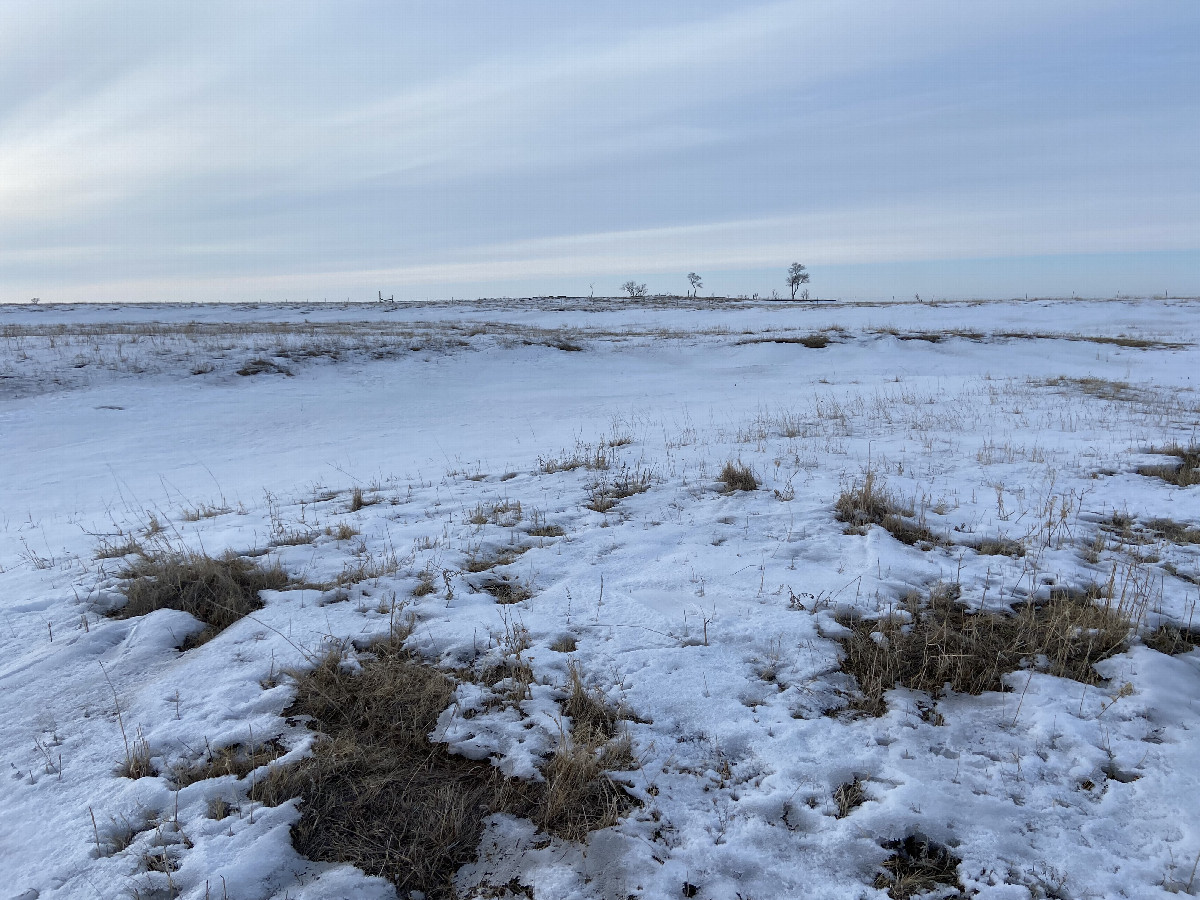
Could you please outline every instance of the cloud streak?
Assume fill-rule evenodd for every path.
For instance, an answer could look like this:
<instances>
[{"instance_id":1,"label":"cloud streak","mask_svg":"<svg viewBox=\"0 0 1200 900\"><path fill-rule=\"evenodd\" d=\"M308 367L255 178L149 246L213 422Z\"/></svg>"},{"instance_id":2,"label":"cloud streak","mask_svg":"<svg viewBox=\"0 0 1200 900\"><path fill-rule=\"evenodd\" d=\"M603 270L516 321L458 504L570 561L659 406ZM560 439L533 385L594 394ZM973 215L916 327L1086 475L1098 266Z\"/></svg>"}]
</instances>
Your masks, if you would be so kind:
<instances>
[{"instance_id":1,"label":"cloud streak","mask_svg":"<svg viewBox=\"0 0 1200 900\"><path fill-rule=\"evenodd\" d=\"M0 299L15 299L40 283L76 296L117 284L178 294L189 285L231 292L283 290L320 274L321 283L357 285L385 276L399 285L475 284L482 292L503 282L591 278L703 265L752 272L798 256L829 264L1060 253L1200 249L1200 181L1186 148L1200 146L1199 54L1182 36L1200 14L1178 4L1105 2L963 4L940 0L846 4L817 0L763 4L616 5L566 14L552 4L458 5L357 3L279 7L218 3L181 12L152 4L13 2L0 17Z\"/></svg>"}]
</instances>

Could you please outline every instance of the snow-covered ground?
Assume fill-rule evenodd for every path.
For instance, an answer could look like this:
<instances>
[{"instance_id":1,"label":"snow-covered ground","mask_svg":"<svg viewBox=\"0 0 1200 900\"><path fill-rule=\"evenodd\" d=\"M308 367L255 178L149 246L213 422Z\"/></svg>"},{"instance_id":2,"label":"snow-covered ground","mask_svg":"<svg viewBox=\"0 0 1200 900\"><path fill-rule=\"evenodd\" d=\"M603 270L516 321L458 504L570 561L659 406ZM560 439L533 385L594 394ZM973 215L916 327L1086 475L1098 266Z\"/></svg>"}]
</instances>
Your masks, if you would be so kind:
<instances>
[{"instance_id":1,"label":"snow-covered ground","mask_svg":"<svg viewBox=\"0 0 1200 900\"><path fill-rule=\"evenodd\" d=\"M839 620L891 611L908 591L956 583L969 606L990 608L1108 581L1144 606L1143 632L1167 621L1188 626L1200 594L1200 544L1170 542L1146 522L1200 523L1200 491L1136 473L1137 466L1171 461L1150 449L1200 443L1200 301L1145 301L823 305L535 301L421 306L0 306L0 754L0 898L227 897L239 900L395 896L390 884L353 869L299 858L288 839L297 803L268 808L246 799L251 779L213 778L178 789L168 775L131 780L116 774L128 740L145 739L159 771L197 760L205 748L277 738L296 757L311 745L304 723L284 720L292 688L269 677L336 642L385 634L398 609L416 618L409 645L448 671L512 648L505 631L528 629L532 697L517 705L488 705L478 685L462 683L434 738L529 778L562 737L559 705L571 660L614 702L628 707L637 768L614 775L642 805L583 845L541 840L530 823L500 816L489 822L479 861L458 873L462 896L507 896L505 885L539 898L705 898L886 897L875 884L890 843L917 834L951 850L966 894L986 898L1200 895L1200 651L1168 656L1136 638L1098 667L1108 681L1090 686L1031 668L1008 676L1009 691L931 698L897 688L882 718L836 713L855 686L840 669ZM123 560L103 553L133 538L147 546L267 554L299 581L342 586L265 592L265 607L194 650L175 650L196 622L173 610L118 621L102 614L121 602ZM870 471L946 544L933 548L905 545L879 526L848 534L833 506ZM602 513L587 507L595 495L628 475L650 485ZM481 587L501 573L531 589L530 598L503 606ZM728 460L751 467L760 489L727 493L717 476ZM1021 558L970 550L984 537L1021 542ZM864 801L840 817L835 791L857 781ZM467 564L516 546L511 563L477 573ZM146 861L165 843L175 872L147 871ZM608 469L564 468L569 459L600 454ZM209 799L227 799L235 814L209 818ZM530 536L534 522L560 526L562 536ZM128 826L133 842L116 851L114 833ZM431 574L437 590L413 596ZM369 502L351 512L353 488Z\"/></svg>"}]
</instances>

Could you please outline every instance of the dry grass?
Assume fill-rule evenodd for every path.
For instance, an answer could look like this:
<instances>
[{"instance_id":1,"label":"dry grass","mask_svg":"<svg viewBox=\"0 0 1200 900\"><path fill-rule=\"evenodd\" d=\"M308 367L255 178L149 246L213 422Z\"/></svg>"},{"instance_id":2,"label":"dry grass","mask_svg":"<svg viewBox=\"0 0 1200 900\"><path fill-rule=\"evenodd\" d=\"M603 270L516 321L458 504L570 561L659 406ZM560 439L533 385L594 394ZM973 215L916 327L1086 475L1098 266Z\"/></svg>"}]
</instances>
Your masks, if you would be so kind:
<instances>
[{"instance_id":1,"label":"dry grass","mask_svg":"<svg viewBox=\"0 0 1200 900\"><path fill-rule=\"evenodd\" d=\"M288 586L289 579L278 563L264 565L230 552L216 558L194 551L164 551L142 556L121 573L128 602L110 614L116 618L128 618L167 608L188 612L207 626L201 633L187 637L181 650L199 646L227 627L263 605L259 595L261 590L278 590Z\"/></svg>"},{"instance_id":2,"label":"dry grass","mask_svg":"<svg viewBox=\"0 0 1200 900\"><path fill-rule=\"evenodd\" d=\"M1015 558L1021 558L1025 556L1026 550L1025 546L1020 542L1005 538L984 538L966 545L982 555L1000 555Z\"/></svg>"},{"instance_id":3,"label":"dry grass","mask_svg":"<svg viewBox=\"0 0 1200 900\"><path fill-rule=\"evenodd\" d=\"M476 574L488 571L494 568L509 565L515 561L520 555L527 551L529 547L517 545L503 548L489 555L476 551L469 552L464 563L464 570L469 573Z\"/></svg>"},{"instance_id":4,"label":"dry grass","mask_svg":"<svg viewBox=\"0 0 1200 900\"><path fill-rule=\"evenodd\" d=\"M287 714L312 716L313 726L323 733L311 756L290 767L276 768L255 786L253 797L273 805L296 795L303 798L301 819L291 830L296 850L312 860L349 863L393 881L402 897L417 889L433 897L453 897L452 875L475 855L484 817L499 810L525 812L533 802L489 764L455 756L427 739L441 713L453 702L453 683L406 651L399 637L373 645L374 656L355 673L344 667L342 654L328 655L310 672L297 676L297 696Z\"/></svg>"},{"instance_id":5,"label":"dry grass","mask_svg":"<svg viewBox=\"0 0 1200 900\"><path fill-rule=\"evenodd\" d=\"M486 505L479 503L468 515L468 522L473 525L480 526L491 524L509 528L514 527L521 521L523 516L521 502L504 500Z\"/></svg>"},{"instance_id":6,"label":"dry grass","mask_svg":"<svg viewBox=\"0 0 1200 900\"><path fill-rule=\"evenodd\" d=\"M572 635L562 635L554 640L548 647L553 651L563 653L570 653L575 651L577 647L577 639Z\"/></svg>"},{"instance_id":7,"label":"dry grass","mask_svg":"<svg viewBox=\"0 0 1200 900\"><path fill-rule=\"evenodd\" d=\"M357 512L366 507L380 502L378 497L367 497L361 487L355 487L352 491L349 506L349 512Z\"/></svg>"},{"instance_id":8,"label":"dry grass","mask_svg":"<svg viewBox=\"0 0 1200 900\"><path fill-rule=\"evenodd\" d=\"M566 734L543 772L546 779L545 792L533 819L540 827L571 840L581 840L589 831L613 825L632 805L630 798L605 775L606 770L625 770L635 765L630 738L621 731L622 712L611 706L599 690L590 690L585 686L581 670L573 661L569 666L569 694L563 705L563 712L570 720L569 738Z\"/></svg>"},{"instance_id":9,"label":"dry grass","mask_svg":"<svg viewBox=\"0 0 1200 900\"><path fill-rule=\"evenodd\" d=\"M316 529L304 528L298 528L291 530L282 530L275 535L271 542L273 546L296 546L312 544L320 534Z\"/></svg>"},{"instance_id":10,"label":"dry grass","mask_svg":"<svg viewBox=\"0 0 1200 900\"><path fill-rule=\"evenodd\" d=\"M328 526L323 530L325 534L332 537L336 540L341 541L350 540L361 532L346 523L339 523L336 527Z\"/></svg>"},{"instance_id":11,"label":"dry grass","mask_svg":"<svg viewBox=\"0 0 1200 900\"><path fill-rule=\"evenodd\" d=\"M535 510L531 513L530 520L530 525L526 532L531 536L536 537L559 537L565 535L565 531L561 526L547 522L544 514L539 511Z\"/></svg>"},{"instance_id":12,"label":"dry grass","mask_svg":"<svg viewBox=\"0 0 1200 900\"><path fill-rule=\"evenodd\" d=\"M1183 628L1170 624L1163 624L1153 631L1142 635L1142 641L1150 648L1168 655L1176 655L1189 652L1200 644L1200 633L1190 628Z\"/></svg>"},{"instance_id":13,"label":"dry grass","mask_svg":"<svg viewBox=\"0 0 1200 900\"><path fill-rule=\"evenodd\" d=\"M726 492L745 491L752 491L757 490L759 483L752 469L738 461L729 460L724 465L718 478L723 484Z\"/></svg>"},{"instance_id":14,"label":"dry grass","mask_svg":"<svg viewBox=\"0 0 1200 900\"><path fill-rule=\"evenodd\" d=\"M837 818L844 818L849 815L851 811L859 806L867 799L862 787L862 780L856 776L852 781L841 784L833 791L833 799L837 806Z\"/></svg>"},{"instance_id":15,"label":"dry grass","mask_svg":"<svg viewBox=\"0 0 1200 900\"><path fill-rule=\"evenodd\" d=\"M539 471L545 474L551 474L583 468L589 470L607 470L611 464L610 454L606 452L604 445L599 445L594 448L583 444L577 444L572 451L564 451L560 457L539 458Z\"/></svg>"},{"instance_id":16,"label":"dry grass","mask_svg":"<svg viewBox=\"0 0 1200 900\"><path fill-rule=\"evenodd\" d=\"M1178 457L1178 465L1148 465L1138 467L1137 473L1144 476L1157 477L1168 483L1178 487L1189 487L1200 483L1200 446L1194 445L1185 448L1178 444L1150 451L1162 455Z\"/></svg>"},{"instance_id":17,"label":"dry grass","mask_svg":"<svg viewBox=\"0 0 1200 900\"><path fill-rule=\"evenodd\" d=\"M237 370L237 374L241 376L251 376L263 374L282 374L288 376L294 374L288 368L271 360L259 357L250 360Z\"/></svg>"},{"instance_id":18,"label":"dry grass","mask_svg":"<svg viewBox=\"0 0 1200 900\"><path fill-rule=\"evenodd\" d=\"M872 470L868 470L862 482L842 491L835 505L836 517L849 526L847 532L863 534L870 525L875 524L882 526L898 540L909 545L922 546L926 549L947 544L946 539L934 533L922 523L911 521L912 510L905 507L887 491L883 481L877 478Z\"/></svg>"},{"instance_id":19,"label":"dry grass","mask_svg":"<svg viewBox=\"0 0 1200 900\"><path fill-rule=\"evenodd\" d=\"M401 897L418 890L431 899L455 897L452 879L459 867L475 858L485 816L498 812L529 818L558 837L580 839L591 829L611 824L630 802L602 771L614 760L579 740L559 749L546 765L544 784L505 779L493 765L455 755L429 739L442 712L454 702L454 683L403 647L404 631L373 645L356 670L347 667L342 653L329 654L312 671L296 675L297 696L286 714L310 716L313 727L323 733L310 756L291 766L275 768L252 789L252 798L273 804L301 796L301 817L291 833L299 853L320 862L347 862L392 881Z\"/></svg>"},{"instance_id":20,"label":"dry grass","mask_svg":"<svg viewBox=\"0 0 1200 900\"><path fill-rule=\"evenodd\" d=\"M882 865L882 869L872 885L878 889L886 889L892 900L908 900L919 895L947 887L956 888L955 892L950 894L942 893L941 897L966 898L957 874L957 868L962 862L946 848L920 835L913 835L900 840L886 842L881 846L894 852Z\"/></svg>"},{"instance_id":21,"label":"dry grass","mask_svg":"<svg viewBox=\"0 0 1200 900\"><path fill-rule=\"evenodd\" d=\"M113 541L102 537L94 555L97 560L120 558L133 554L143 552L143 547L136 537L129 535L122 535Z\"/></svg>"},{"instance_id":22,"label":"dry grass","mask_svg":"<svg viewBox=\"0 0 1200 900\"><path fill-rule=\"evenodd\" d=\"M250 746L239 743L217 749L207 748L205 755L201 760L191 765L179 765L172 770L173 779L178 787L186 787L199 781L231 775L240 780L255 770L272 763L282 755L284 750L275 740Z\"/></svg>"},{"instance_id":23,"label":"dry grass","mask_svg":"<svg viewBox=\"0 0 1200 900\"><path fill-rule=\"evenodd\" d=\"M946 689L971 694L1004 690L1003 675L1033 665L1054 675L1096 685L1101 680L1092 665L1124 649L1133 628L1129 609L1099 599L1101 591L1057 592L1044 604L1025 603L1008 614L975 612L958 602L959 590L954 584L933 588L926 602L914 591L903 599L903 612L875 620L842 620L850 633L841 639L843 651L842 669L856 678L860 694L851 700L850 708L871 715L886 714L885 692L897 686L926 692L936 698Z\"/></svg>"},{"instance_id":24,"label":"dry grass","mask_svg":"<svg viewBox=\"0 0 1200 900\"><path fill-rule=\"evenodd\" d=\"M533 596L533 591L527 584L511 579L503 577L488 582L483 586L484 590L492 595L498 604L513 604L522 602L529 599Z\"/></svg>"},{"instance_id":25,"label":"dry grass","mask_svg":"<svg viewBox=\"0 0 1200 900\"><path fill-rule=\"evenodd\" d=\"M592 485L589 491L589 498L585 506L594 511L603 513L612 509L620 500L649 490L652 482L652 476L649 470L639 468L631 469L623 465L616 477L600 481Z\"/></svg>"},{"instance_id":26,"label":"dry grass","mask_svg":"<svg viewBox=\"0 0 1200 900\"><path fill-rule=\"evenodd\" d=\"M412 593L413 597L420 597L435 593L436 589L435 578L433 571L425 570L419 573L417 585L413 588Z\"/></svg>"},{"instance_id":27,"label":"dry grass","mask_svg":"<svg viewBox=\"0 0 1200 900\"><path fill-rule=\"evenodd\" d=\"M751 338L738 341L738 345L770 343L783 344L795 344L804 346L810 349L823 349L831 343L831 339L828 334L817 332L802 336L784 336Z\"/></svg>"},{"instance_id":28,"label":"dry grass","mask_svg":"<svg viewBox=\"0 0 1200 900\"><path fill-rule=\"evenodd\" d=\"M1154 519L1147 522L1146 526L1154 532L1157 536L1173 543L1181 545L1192 544L1200 544L1200 528L1188 525L1169 519Z\"/></svg>"},{"instance_id":29,"label":"dry grass","mask_svg":"<svg viewBox=\"0 0 1200 900\"><path fill-rule=\"evenodd\" d=\"M132 741L126 744L125 756L117 771L118 775L135 780L145 777L153 777L158 775L158 770L153 764L151 758L152 752L148 742L139 729Z\"/></svg>"}]
</instances>

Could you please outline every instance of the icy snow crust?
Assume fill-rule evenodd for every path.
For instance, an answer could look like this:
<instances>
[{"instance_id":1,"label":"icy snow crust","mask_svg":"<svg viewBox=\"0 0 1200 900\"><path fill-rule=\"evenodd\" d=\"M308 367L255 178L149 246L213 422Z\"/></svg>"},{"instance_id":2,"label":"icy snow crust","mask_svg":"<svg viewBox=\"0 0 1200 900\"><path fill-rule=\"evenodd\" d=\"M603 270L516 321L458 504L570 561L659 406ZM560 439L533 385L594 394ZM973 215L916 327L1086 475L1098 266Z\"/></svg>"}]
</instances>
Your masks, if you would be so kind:
<instances>
[{"instance_id":1,"label":"icy snow crust","mask_svg":"<svg viewBox=\"0 0 1200 900\"><path fill-rule=\"evenodd\" d=\"M177 790L168 775L131 780L115 774L128 740L144 737L159 771L195 761L210 747L278 738L292 759L309 751L311 732L281 715L293 693L281 672L331 645L383 635L398 612L416 616L410 646L450 672L502 654L506 628L529 629L532 699L489 707L487 689L464 681L433 737L515 775L533 776L560 739L562 689L572 657L594 685L638 716L628 726L640 767L615 775L643 805L581 846L543 839L527 821L490 820L478 861L458 873L461 895L496 897L517 883L539 898L681 897L727 898L886 897L873 885L889 841L920 833L953 851L965 891L979 897L1148 897L1199 890L1200 652L1168 657L1139 642L1099 665L1108 681L1096 687L1027 670L1009 676L1010 692L942 697L928 716L929 697L894 689L882 719L836 714L854 685L839 669L836 612L878 616L909 590L958 582L965 603L993 608L1113 578L1147 597L1146 627L1190 621L1198 596L1197 545L1122 541L1105 529L1114 515L1200 524L1200 491L1135 474L1151 447L1197 442L1200 302L1154 301L860 305L660 304L540 300L430 306L0 307L0 752L0 873L4 898L225 897L241 900L395 896L390 884L352 869L300 859L288 840L297 802L270 809L246 799L254 775L203 780ZM308 588L264 593L265 607L192 651L174 650L199 623L169 609L126 621L101 615L121 603L120 560L95 555L132 537L149 546L266 553ZM903 544L878 526L847 535L833 504L869 468L950 544L933 550ZM596 483L648 472L651 486L603 513L586 508ZM728 459L750 465L761 482L756 492L724 493L716 475ZM502 606L481 587L502 573L530 587L532 598ZM610 457L609 470L543 471L582 449ZM1024 542L1025 557L983 556L968 547L983 536ZM529 549L492 572L468 573L466 563L515 545ZM858 777L866 800L841 819L832 792ZM473 513L520 502L522 520L472 525ZM829 329L823 350L785 341ZM529 536L534 513L563 536ZM206 814L213 797L235 809L221 821ZM434 575L435 592L414 598L422 571ZM257 358L275 366L246 377L236 371ZM164 849L176 871L146 871ZM345 523L360 533L346 541L324 532ZM573 654L549 649L566 635L578 642ZM354 486L369 504L349 511ZM312 543L278 542L311 531Z\"/></svg>"}]
</instances>

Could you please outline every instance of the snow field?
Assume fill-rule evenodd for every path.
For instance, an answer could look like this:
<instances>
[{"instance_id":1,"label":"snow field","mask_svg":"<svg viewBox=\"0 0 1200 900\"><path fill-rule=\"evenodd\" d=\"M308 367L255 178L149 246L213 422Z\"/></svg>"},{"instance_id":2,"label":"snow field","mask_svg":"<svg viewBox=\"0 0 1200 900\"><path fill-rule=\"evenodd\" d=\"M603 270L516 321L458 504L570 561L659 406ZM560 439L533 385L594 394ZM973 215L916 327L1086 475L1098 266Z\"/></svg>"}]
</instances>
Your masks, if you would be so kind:
<instances>
[{"instance_id":1,"label":"snow field","mask_svg":"<svg viewBox=\"0 0 1200 900\"><path fill-rule=\"evenodd\" d=\"M1188 627L1199 595L1196 491L1136 472L1169 461L1152 449L1196 442L1194 304L1126 303L820 308L804 318L774 309L548 309L494 306L427 310L371 330L361 309L348 311L335 347L296 318L335 318L335 310L198 310L213 327L197 342L187 332L196 309L6 311L0 431L11 474L1 490L3 751L10 770L0 797L0 867L13 897L389 897L391 885L347 867L304 860L290 846L297 802L269 808L248 798L258 772L176 785L168 773L218 747L278 740L282 766L310 751L313 733L284 715L293 694L285 672L334 646L362 645L412 615L410 647L447 672L478 671L519 654L534 678L519 691L463 678L433 737L466 757L491 760L504 774L535 779L562 738L570 666L634 718L626 722L637 764L613 775L642 805L583 845L548 838L523 819L491 818L478 857L456 879L462 896L503 896L516 885L538 897L886 897L888 844L916 835L950 851L961 889L977 897L1130 896L1197 891L1200 654L1164 655L1137 637L1096 667L1105 680L1090 686L1029 667L1005 676L1009 691L935 697L895 688L880 718L847 711L857 687L840 663L846 621L896 613L905 594L952 583L969 607L996 611L1061 590L1105 586L1148 636L1163 622ZM263 607L187 653L176 649L198 623L173 609L121 620L102 615L123 603L122 557L95 558L133 547L261 554L306 587L262 592ZM868 471L937 542L905 544L877 524L851 530L835 513L839 495L861 487ZM161 775L133 780L114 774L138 739ZM759 489L730 492L720 476L727 463L750 469ZM235 374L260 356L293 373ZM823 349L777 341L819 332L831 338ZM155 335L129 339L142 315L162 320ZM984 542L1021 547L1021 557L976 551Z\"/></svg>"}]
</instances>

